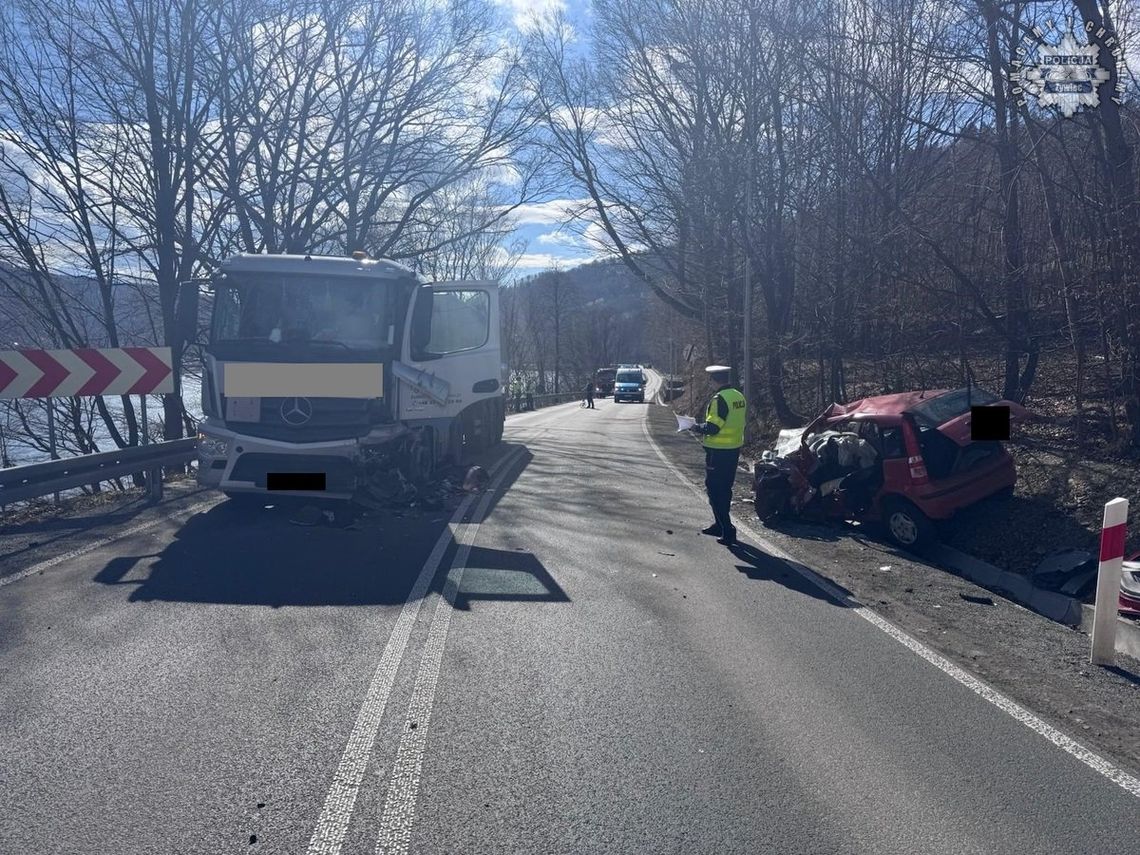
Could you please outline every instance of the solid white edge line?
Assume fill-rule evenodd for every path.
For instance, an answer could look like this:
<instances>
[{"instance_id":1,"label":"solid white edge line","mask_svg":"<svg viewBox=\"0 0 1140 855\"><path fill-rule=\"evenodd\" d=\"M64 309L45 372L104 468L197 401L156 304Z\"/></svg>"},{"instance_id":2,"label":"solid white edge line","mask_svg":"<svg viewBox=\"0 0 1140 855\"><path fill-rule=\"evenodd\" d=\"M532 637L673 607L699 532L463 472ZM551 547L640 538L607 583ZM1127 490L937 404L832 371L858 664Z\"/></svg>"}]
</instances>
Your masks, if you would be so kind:
<instances>
[{"instance_id":1,"label":"solid white edge line","mask_svg":"<svg viewBox=\"0 0 1140 855\"><path fill-rule=\"evenodd\" d=\"M402 855L409 851L429 726L452 614L468 556L488 507L509 469L504 469L490 486L475 512L472 522L459 525L455 533L457 548L441 595L438 600L424 648L395 761L391 771L375 851L380 855Z\"/></svg>"},{"instance_id":2,"label":"solid white edge line","mask_svg":"<svg viewBox=\"0 0 1140 855\"><path fill-rule=\"evenodd\" d=\"M783 559L790 568L880 630L949 676L1016 720L1056 745L1075 758L1134 796L1140 798L1140 779L1136 778L1039 718L1017 703L912 637L832 583L804 566L789 554L764 538L733 514L733 523L770 555ZM681 482L699 495L703 495L699 488L669 460L650 434L647 415L642 424L644 435L656 454Z\"/></svg>"},{"instance_id":3,"label":"solid white edge line","mask_svg":"<svg viewBox=\"0 0 1140 855\"><path fill-rule=\"evenodd\" d=\"M14 574L0 578L0 587L16 582L103 547L151 528L164 522L175 521L190 511L196 513L199 508L210 506L211 502L199 500L183 508L174 510L170 513L119 531L114 535L97 540L65 553L38 563Z\"/></svg>"},{"instance_id":4,"label":"solid white edge line","mask_svg":"<svg viewBox=\"0 0 1140 855\"><path fill-rule=\"evenodd\" d=\"M448 525L441 533L408 594L373 676L334 776L307 850L308 855L335 855L339 853L352 816L359 791L398 671L422 604L445 553L453 540L452 526L460 524L478 497L474 494L466 497L453 513ZM491 468L491 473L501 468L505 473L511 463L521 455L521 449L514 449L503 456Z\"/></svg>"}]
</instances>

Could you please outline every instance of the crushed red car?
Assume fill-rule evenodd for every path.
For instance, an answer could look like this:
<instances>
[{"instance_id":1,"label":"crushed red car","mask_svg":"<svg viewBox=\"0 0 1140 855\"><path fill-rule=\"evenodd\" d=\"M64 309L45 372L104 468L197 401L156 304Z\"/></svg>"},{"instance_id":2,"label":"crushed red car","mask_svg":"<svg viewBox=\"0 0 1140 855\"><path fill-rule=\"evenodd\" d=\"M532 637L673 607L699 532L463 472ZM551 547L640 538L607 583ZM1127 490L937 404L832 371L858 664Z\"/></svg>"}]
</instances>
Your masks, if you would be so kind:
<instances>
[{"instance_id":1,"label":"crushed red car","mask_svg":"<svg viewBox=\"0 0 1140 855\"><path fill-rule=\"evenodd\" d=\"M786 515L820 519L841 518L883 523L890 540L912 550L935 538L934 520L949 519L959 510L997 493L1011 493L1017 478L1014 461L1000 441L972 441L970 432L971 406L997 405L1010 407L1011 420L1026 418L1028 410L976 387L951 390L916 391L864 398L847 404L832 404L805 428L781 432L776 450L756 464L754 472L755 505L758 516L765 521Z\"/></svg>"},{"instance_id":2,"label":"crushed red car","mask_svg":"<svg viewBox=\"0 0 1140 855\"><path fill-rule=\"evenodd\" d=\"M1123 563L1121 585L1118 603L1120 613L1131 618L1140 619L1140 559L1140 554L1132 554Z\"/></svg>"}]
</instances>

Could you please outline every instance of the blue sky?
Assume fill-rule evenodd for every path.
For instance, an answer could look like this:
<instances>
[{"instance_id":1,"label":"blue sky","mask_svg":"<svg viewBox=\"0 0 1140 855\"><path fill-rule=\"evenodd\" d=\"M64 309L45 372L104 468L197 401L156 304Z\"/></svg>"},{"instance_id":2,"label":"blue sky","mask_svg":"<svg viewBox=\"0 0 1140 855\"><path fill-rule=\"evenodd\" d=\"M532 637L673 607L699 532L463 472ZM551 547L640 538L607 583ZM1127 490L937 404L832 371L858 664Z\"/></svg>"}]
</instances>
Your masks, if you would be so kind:
<instances>
[{"instance_id":1,"label":"blue sky","mask_svg":"<svg viewBox=\"0 0 1140 855\"><path fill-rule=\"evenodd\" d=\"M515 276L526 276L558 266L566 269L598 257L598 251L574 231L563 227L569 209L581 206L580 189L569 184L561 194L554 193L538 203L522 206L514 215L519 225L513 237L523 239L528 244L515 270ZM494 0L512 19L517 27L524 28L534 15L542 17L556 11L564 12L577 33L585 33L589 28L591 13L588 0Z\"/></svg>"}]
</instances>

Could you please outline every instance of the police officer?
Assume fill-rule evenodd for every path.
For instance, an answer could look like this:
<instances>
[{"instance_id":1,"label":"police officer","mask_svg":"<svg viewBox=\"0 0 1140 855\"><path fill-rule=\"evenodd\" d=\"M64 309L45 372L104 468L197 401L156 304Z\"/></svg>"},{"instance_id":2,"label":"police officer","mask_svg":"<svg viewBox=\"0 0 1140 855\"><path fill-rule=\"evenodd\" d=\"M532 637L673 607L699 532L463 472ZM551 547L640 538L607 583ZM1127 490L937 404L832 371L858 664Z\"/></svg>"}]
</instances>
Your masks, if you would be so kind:
<instances>
[{"instance_id":1,"label":"police officer","mask_svg":"<svg viewBox=\"0 0 1140 855\"><path fill-rule=\"evenodd\" d=\"M746 412L746 402L743 394L731 382L731 368L721 365L711 365L705 369L712 384L716 386L716 392L708 404L705 421L695 425L691 430L702 435L706 458L706 490L714 518L713 524L702 530L703 534L716 535L719 543L730 546L736 543L736 531L731 522L730 513L733 486L741 448L743 444Z\"/></svg>"}]
</instances>

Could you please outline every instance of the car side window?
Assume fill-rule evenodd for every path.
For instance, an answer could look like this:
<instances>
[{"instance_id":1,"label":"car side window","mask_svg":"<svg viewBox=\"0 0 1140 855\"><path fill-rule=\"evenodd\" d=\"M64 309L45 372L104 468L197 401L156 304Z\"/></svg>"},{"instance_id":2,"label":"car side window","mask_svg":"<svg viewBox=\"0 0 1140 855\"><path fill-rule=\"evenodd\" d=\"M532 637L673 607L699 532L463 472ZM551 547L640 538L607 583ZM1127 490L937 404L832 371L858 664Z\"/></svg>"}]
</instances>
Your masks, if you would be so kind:
<instances>
[{"instance_id":1,"label":"car side window","mask_svg":"<svg viewBox=\"0 0 1140 855\"><path fill-rule=\"evenodd\" d=\"M907 457L901 427L897 426L889 426L880 429L882 455L885 459Z\"/></svg>"}]
</instances>

